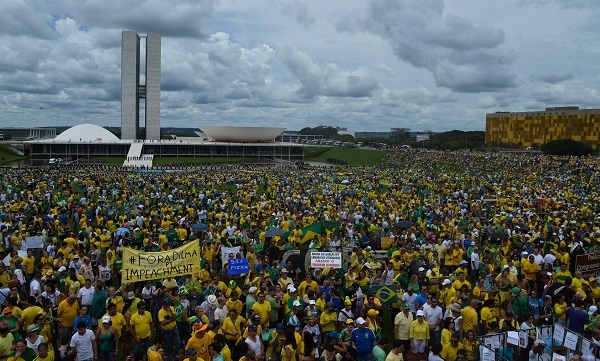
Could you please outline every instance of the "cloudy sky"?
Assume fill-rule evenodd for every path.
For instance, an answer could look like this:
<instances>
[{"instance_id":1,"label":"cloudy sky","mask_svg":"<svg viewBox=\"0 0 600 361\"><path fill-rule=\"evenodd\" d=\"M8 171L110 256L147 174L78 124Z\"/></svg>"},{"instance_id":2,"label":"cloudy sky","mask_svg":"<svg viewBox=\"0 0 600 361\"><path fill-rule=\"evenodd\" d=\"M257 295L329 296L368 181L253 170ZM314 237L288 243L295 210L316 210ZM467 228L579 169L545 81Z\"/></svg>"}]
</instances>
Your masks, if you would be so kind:
<instances>
[{"instance_id":1,"label":"cloudy sky","mask_svg":"<svg viewBox=\"0 0 600 361\"><path fill-rule=\"evenodd\" d=\"M122 30L162 33L161 126L239 125L284 126L293 131L322 124L349 128L354 131L386 131L395 126L418 130L484 130L486 113L502 110L520 111L541 109L551 106L576 105L587 108L600 107L600 0L306 0L44 0L1 0L0 5L0 126L44 126L92 123L104 126L120 126L120 47Z\"/></svg>"}]
</instances>

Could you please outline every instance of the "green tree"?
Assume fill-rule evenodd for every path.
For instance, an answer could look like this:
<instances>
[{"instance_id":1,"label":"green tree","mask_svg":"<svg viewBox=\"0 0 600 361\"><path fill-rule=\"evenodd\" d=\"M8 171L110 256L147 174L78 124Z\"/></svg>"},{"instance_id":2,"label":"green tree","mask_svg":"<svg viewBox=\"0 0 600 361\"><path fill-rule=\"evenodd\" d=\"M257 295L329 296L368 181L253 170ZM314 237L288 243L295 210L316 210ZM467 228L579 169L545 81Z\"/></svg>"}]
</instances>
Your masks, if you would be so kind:
<instances>
[{"instance_id":1,"label":"green tree","mask_svg":"<svg viewBox=\"0 0 600 361\"><path fill-rule=\"evenodd\" d=\"M558 155L585 156L592 154L593 150L591 145L587 143L573 140L574 139L563 139L551 141L542 146L542 150L545 154Z\"/></svg>"}]
</instances>

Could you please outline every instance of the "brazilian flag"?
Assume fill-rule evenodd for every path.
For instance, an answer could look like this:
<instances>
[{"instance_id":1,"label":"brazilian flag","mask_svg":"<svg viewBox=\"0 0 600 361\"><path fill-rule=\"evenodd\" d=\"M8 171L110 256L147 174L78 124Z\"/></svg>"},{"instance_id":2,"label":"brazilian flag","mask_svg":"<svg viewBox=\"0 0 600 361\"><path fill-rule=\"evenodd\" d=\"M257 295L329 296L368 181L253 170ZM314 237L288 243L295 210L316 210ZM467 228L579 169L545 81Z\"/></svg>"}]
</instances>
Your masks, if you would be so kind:
<instances>
[{"instance_id":1,"label":"brazilian flag","mask_svg":"<svg viewBox=\"0 0 600 361\"><path fill-rule=\"evenodd\" d=\"M371 286L372 293L373 291L376 297L384 304L392 304L398 302L397 287L394 285L389 286L387 285L380 285L376 286Z\"/></svg>"},{"instance_id":2,"label":"brazilian flag","mask_svg":"<svg viewBox=\"0 0 600 361\"><path fill-rule=\"evenodd\" d=\"M325 232L329 229L331 232L336 233L339 229L340 223L333 221L322 221L313 224L306 227L302 228L302 237L299 243L303 244L314 238L315 234L318 236Z\"/></svg>"},{"instance_id":3,"label":"brazilian flag","mask_svg":"<svg viewBox=\"0 0 600 361\"><path fill-rule=\"evenodd\" d=\"M310 240L314 238L315 235L319 236L324 230L323 223L324 222L320 222L313 224L306 227L302 228L302 237L299 243L303 244Z\"/></svg>"}]
</instances>

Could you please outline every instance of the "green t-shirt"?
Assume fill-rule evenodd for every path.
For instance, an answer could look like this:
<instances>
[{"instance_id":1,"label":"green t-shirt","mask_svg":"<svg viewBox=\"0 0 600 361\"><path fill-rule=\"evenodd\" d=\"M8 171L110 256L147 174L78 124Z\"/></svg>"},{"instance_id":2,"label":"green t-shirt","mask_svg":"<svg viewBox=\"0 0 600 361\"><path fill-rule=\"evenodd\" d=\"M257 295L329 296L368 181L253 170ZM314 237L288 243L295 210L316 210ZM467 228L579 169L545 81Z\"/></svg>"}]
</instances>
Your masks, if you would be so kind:
<instances>
[{"instance_id":1,"label":"green t-shirt","mask_svg":"<svg viewBox=\"0 0 600 361\"><path fill-rule=\"evenodd\" d=\"M64 273L58 273L58 274L54 276L54 280L56 281L57 287L59 291L64 292L65 288L66 279L68 278L68 274L66 272Z\"/></svg>"}]
</instances>

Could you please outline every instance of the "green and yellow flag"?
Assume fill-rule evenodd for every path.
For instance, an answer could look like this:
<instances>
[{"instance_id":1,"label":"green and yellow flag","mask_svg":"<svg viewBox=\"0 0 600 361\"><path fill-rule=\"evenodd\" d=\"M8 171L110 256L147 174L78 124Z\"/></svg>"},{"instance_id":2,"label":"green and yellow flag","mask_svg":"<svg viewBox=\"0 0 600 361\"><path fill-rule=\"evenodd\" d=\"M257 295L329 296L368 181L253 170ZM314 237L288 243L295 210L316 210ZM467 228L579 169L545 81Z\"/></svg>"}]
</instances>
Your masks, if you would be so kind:
<instances>
[{"instance_id":1,"label":"green and yellow flag","mask_svg":"<svg viewBox=\"0 0 600 361\"><path fill-rule=\"evenodd\" d=\"M397 289L395 285L387 286L389 285L379 285L377 286L371 286L371 290L375 293L375 296L382 302L380 303L390 304L398 302Z\"/></svg>"}]
</instances>

